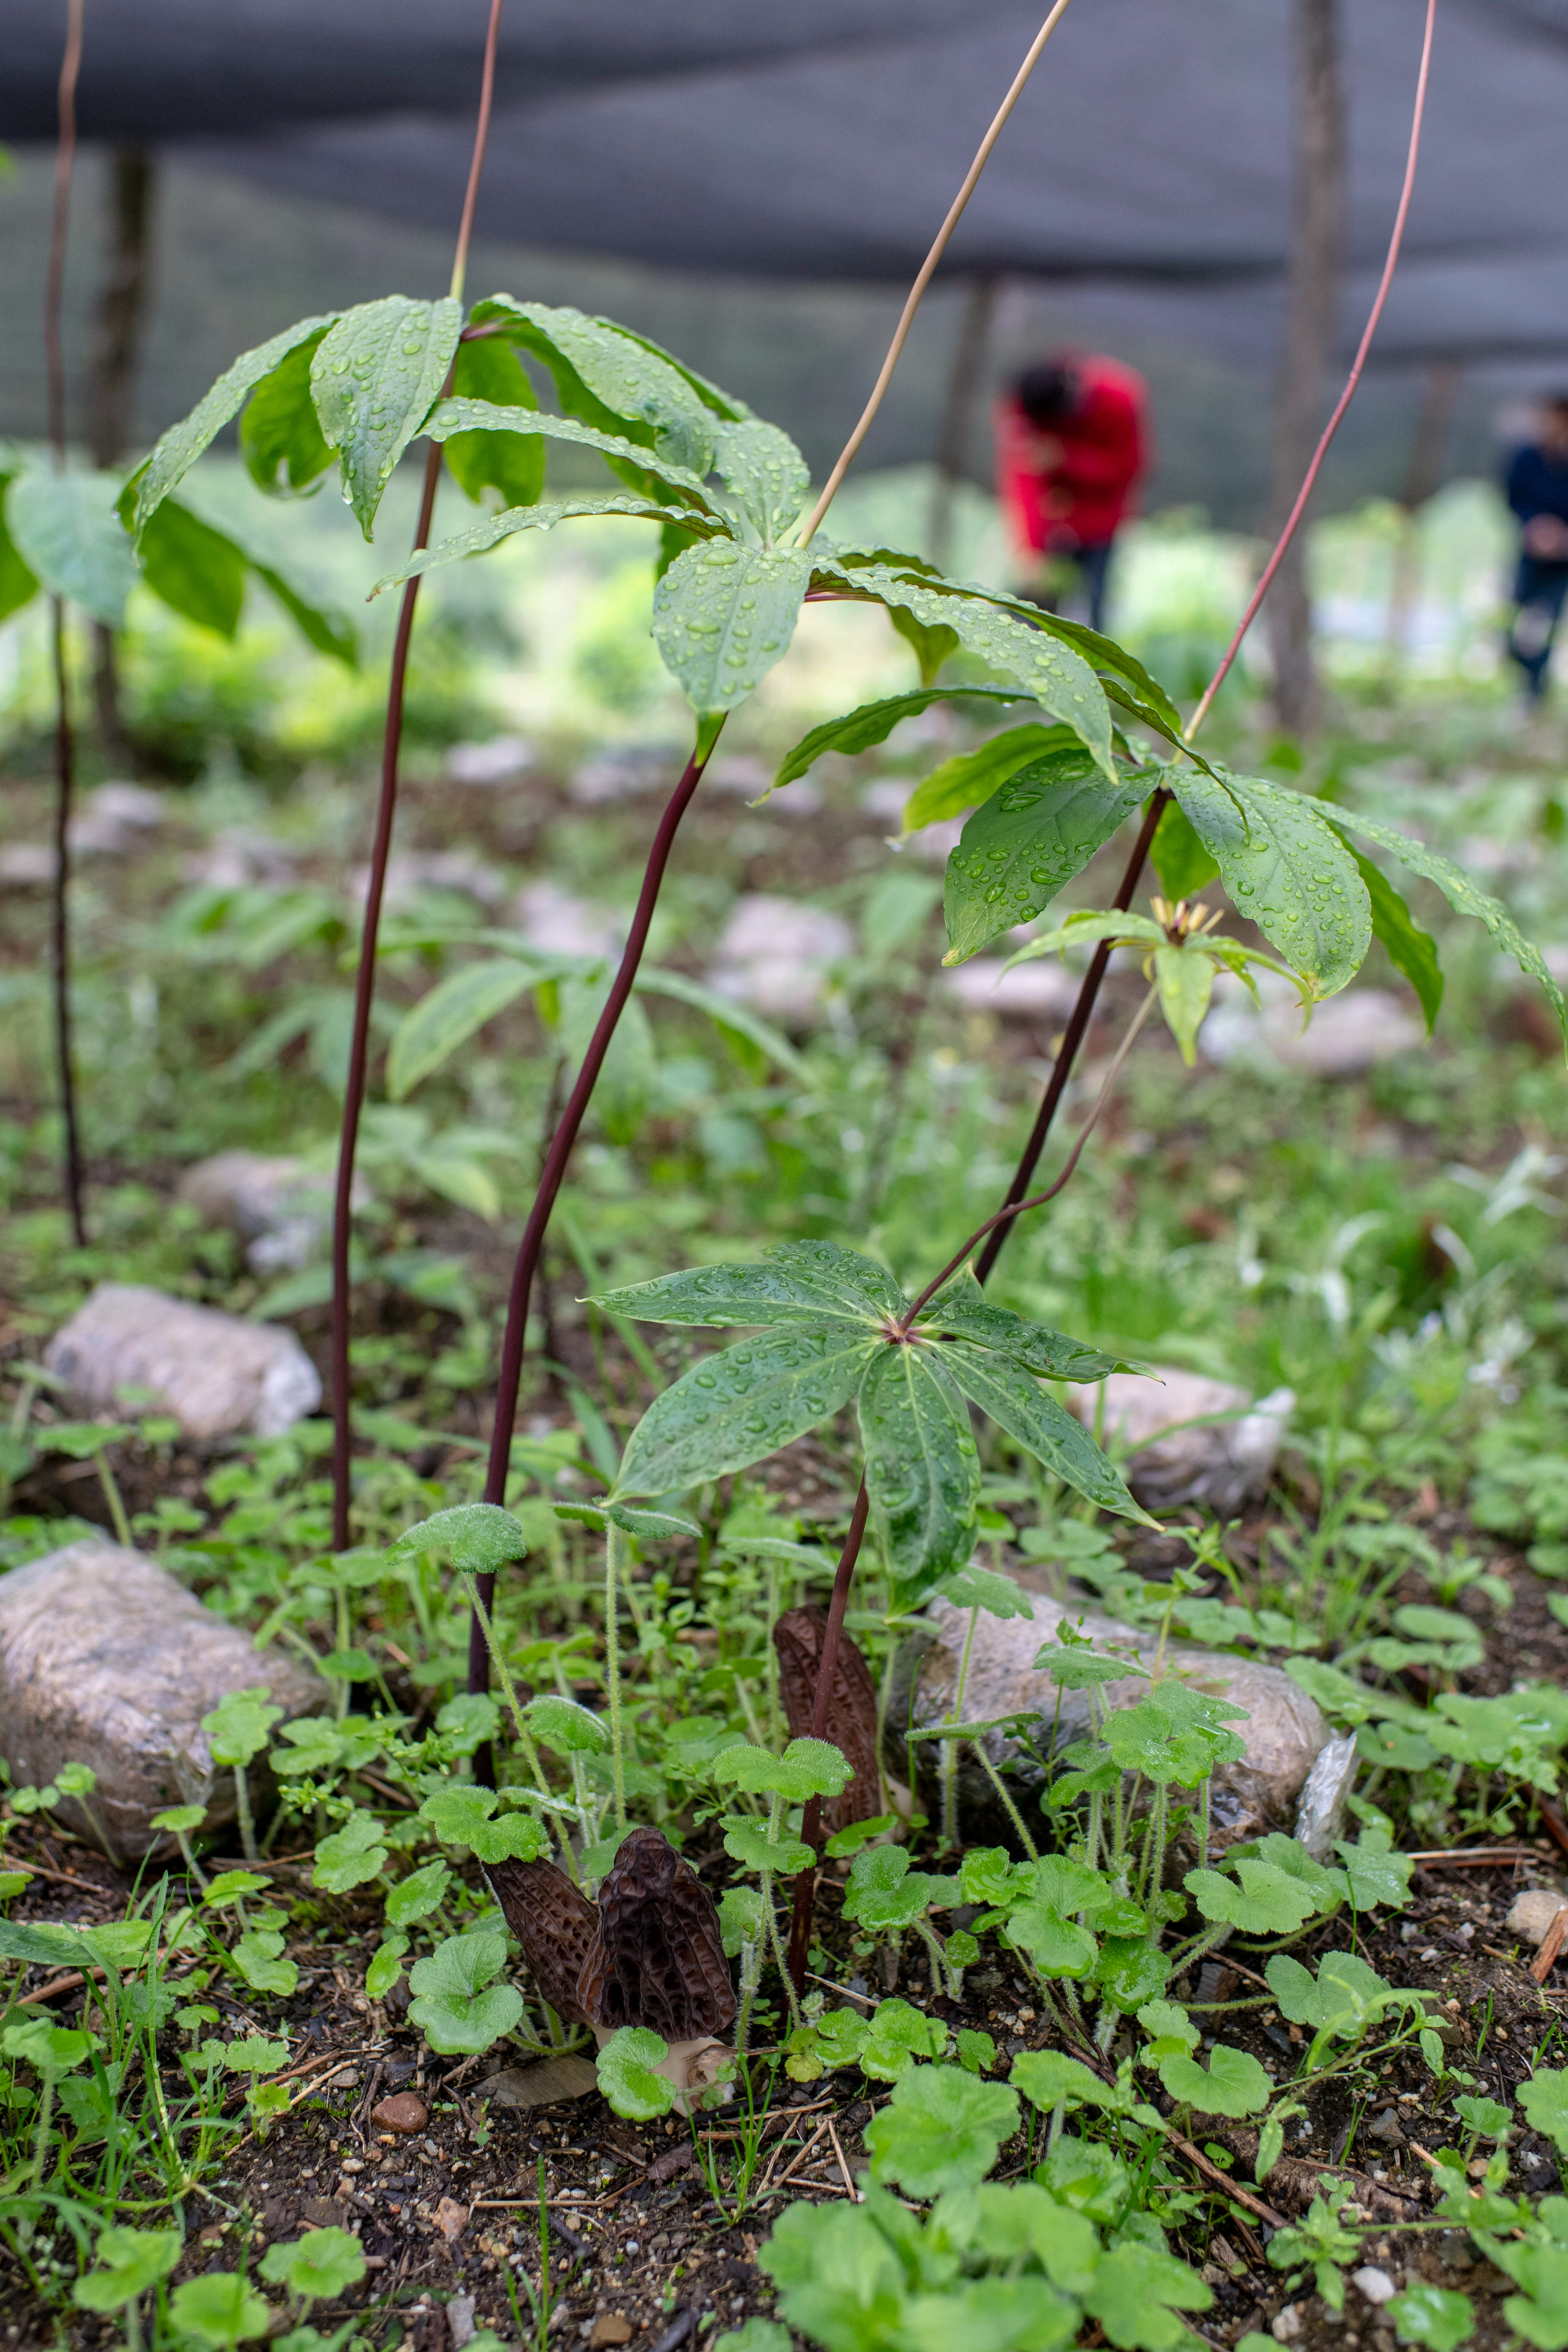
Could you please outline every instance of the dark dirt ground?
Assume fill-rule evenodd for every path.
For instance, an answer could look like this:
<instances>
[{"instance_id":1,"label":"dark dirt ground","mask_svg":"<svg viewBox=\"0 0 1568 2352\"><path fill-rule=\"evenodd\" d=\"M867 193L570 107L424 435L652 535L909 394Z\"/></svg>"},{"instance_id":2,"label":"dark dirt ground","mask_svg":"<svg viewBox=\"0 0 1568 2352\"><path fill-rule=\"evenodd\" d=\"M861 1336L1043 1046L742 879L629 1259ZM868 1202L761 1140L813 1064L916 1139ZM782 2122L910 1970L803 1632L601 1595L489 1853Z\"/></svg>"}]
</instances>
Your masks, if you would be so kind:
<instances>
[{"instance_id":1,"label":"dark dirt ground","mask_svg":"<svg viewBox=\"0 0 1568 2352\"><path fill-rule=\"evenodd\" d=\"M184 2211L191 2242L175 2280L205 2268L230 2270L313 2224L337 2223L359 2235L371 2268L362 2288L311 2315L322 2329L357 2311L397 2318L418 2352L445 2352L453 2339L445 2306L471 2297L476 2323L518 2337L508 2280L540 2281L540 2163L550 2215L553 2341L595 2347L633 2341L665 2351L773 2305L755 2252L785 2201L843 2198L864 2162L863 2129L888 2090L851 2071L798 2087L779 2077L752 2194L736 2212L732 2110L699 2120L725 2202L717 2203L685 2126L623 2124L595 2094L520 2108L486 2091L502 2053L454 2063L434 2057L405 2021L406 1987L373 2005L358 1988L381 1931L372 1901L310 1896L315 1923L289 1939L301 1979L293 2000L261 2015L220 1985L205 1990L230 2032L288 2032L297 2104L261 2143L242 2133L209 2190ZM1286 2153L1260 2190L1251 2185L1254 2136L1221 2126L1200 2147L1208 2169L1178 2156L1173 2177L1207 2200L1181 2242L1215 2292L1202 2333L1216 2346L1272 2325L1306 2352L1346 2346L1392 2352L1393 2330L1352 2286L1343 2315L1287 2285L1265 2260L1263 2228L1304 2210L1324 2175L1343 2182L1361 2221L1386 2228L1363 2252L1402 2284L1418 2274L1461 2286L1477 2300L1482 2352L1509 2336L1500 2306L1510 2287L1455 2231L1400 2229L1431 2220L1427 2154L1456 2137L1413 2045L1354 2086L1343 2076L1304 2087L1305 2117L1288 2125ZM1504 1917L1521 1886L1563 1885L1568 1857L1550 1834L1518 1839L1508 1861L1474 1867L1447 1857L1417 1864L1406 1912L1376 1916L1358 1947L1389 1982L1437 1993L1451 2061L1475 2076L1474 2091L1506 2102L1565 2021L1568 1958L1539 1987ZM963 2004L932 2000L918 1946L869 1989L837 1916L837 1877L825 1873L816 1920L827 1979L867 2001L893 1990L996 2038L1000 2063L1052 2039L1038 1993L992 1943L966 1976ZM99 1856L33 1817L13 1827L9 1853L40 1873L14 1913L87 1924L121 1915L127 1884ZM1561 1674L1566 1643L1522 1563L1504 1562L1519 1597L1510 1618L1488 1623L1489 1658L1467 1683L1500 1688L1519 1671ZM1303 2035L1271 2009L1219 2009L1201 2021L1284 2080L1298 2062ZM17 2352L64 2343L95 2352L117 2340L111 2326L82 2315L63 2326L17 2298L16 2283L0 2289L0 2338ZM1262 1979L1238 1946L1173 1988L1194 2003L1246 2000ZM1538 2196L1559 2187L1555 2149L1524 2130L1510 2146L1513 2182ZM395 2093L415 2094L426 2114L415 2130L388 2130L374 2110ZM272 1864L279 1900L307 1893L309 1859ZM1333 1920L1293 1948L1306 1960L1345 1943L1345 1922ZM1020 2177L1031 2158L1025 2136L1003 2149L995 2178ZM686 1851L717 1890L724 1857L696 1841ZM80 2020L85 1993L74 1989L52 2002L60 2022ZM805 1486L828 1477L827 1459L798 1465ZM23 1991L37 1991L47 1972L28 1971Z\"/></svg>"}]
</instances>

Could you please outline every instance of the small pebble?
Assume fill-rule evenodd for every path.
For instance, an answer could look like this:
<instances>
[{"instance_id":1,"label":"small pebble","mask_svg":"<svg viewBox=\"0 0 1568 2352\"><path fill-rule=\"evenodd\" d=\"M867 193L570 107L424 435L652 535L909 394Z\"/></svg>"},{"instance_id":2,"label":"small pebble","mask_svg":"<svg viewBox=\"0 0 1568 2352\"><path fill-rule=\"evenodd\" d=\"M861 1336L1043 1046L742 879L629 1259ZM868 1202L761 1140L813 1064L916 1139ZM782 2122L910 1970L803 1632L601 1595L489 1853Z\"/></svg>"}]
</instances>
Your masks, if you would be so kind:
<instances>
[{"instance_id":1,"label":"small pebble","mask_svg":"<svg viewBox=\"0 0 1568 2352\"><path fill-rule=\"evenodd\" d=\"M412 2135L423 2132L428 2121L428 2112L424 2102L413 2092L400 2092L384 2098L372 2112L372 2121L386 2131Z\"/></svg>"},{"instance_id":2,"label":"small pebble","mask_svg":"<svg viewBox=\"0 0 1568 2352\"><path fill-rule=\"evenodd\" d=\"M1294 2342L1300 2337L1304 2330L1304 2319L1300 2305L1289 2305L1280 2311L1271 2323L1271 2332L1277 2341L1283 2344Z\"/></svg>"},{"instance_id":3,"label":"small pebble","mask_svg":"<svg viewBox=\"0 0 1568 2352\"><path fill-rule=\"evenodd\" d=\"M1385 2269L1367 2264L1352 2273L1352 2282L1368 2302L1379 2305L1388 2303L1397 2292L1395 2282Z\"/></svg>"},{"instance_id":4,"label":"small pebble","mask_svg":"<svg viewBox=\"0 0 1568 2352\"><path fill-rule=\"evenodd\" d=\"M1563 1897L1555 1891L1547 1889L1529 1889L1520 1894L1507 1915L1505 1926L1509 1931L1538 1947L1542 1942L1563 1905Z\"/></svg>"}]
</instances>

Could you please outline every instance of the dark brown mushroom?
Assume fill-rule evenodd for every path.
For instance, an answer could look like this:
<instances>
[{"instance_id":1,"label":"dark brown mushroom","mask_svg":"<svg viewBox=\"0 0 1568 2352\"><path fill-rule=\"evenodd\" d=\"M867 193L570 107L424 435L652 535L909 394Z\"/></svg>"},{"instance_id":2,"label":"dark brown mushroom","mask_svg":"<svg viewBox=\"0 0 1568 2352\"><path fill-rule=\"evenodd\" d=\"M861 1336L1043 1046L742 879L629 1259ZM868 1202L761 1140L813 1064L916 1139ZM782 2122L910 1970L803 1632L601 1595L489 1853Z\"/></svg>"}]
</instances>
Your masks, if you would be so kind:
<instances>
[{"instance_id":1,"label":"dark brown mushroom","mask_svg":"<svg viewBox=\"0 0 1568 2352\"><path fill-rule=\"evenodd\" d=\"M658 1829L641 1826L626 1837L598 1894L598 1925L578 1983L579 1999L589 2021L612 2031L624 2026L650 2027L672 2045L721 2034L735 2016L737 2006L714 1904L694 1871Z\"/></svg>"},{"instance_id":2,"label":"dark brown mushroom","mask_svg":"<svg viewBox=\"0 0 1568 2352\"><path fill-rule=\"evenodd\" d=\"M854 1775L837 1799L823 1800L821 1819L825 1832L830 1836L855 1822L875 1818L883 1811L877 1759L877 1698L865 1655L847 1632L840 1632L831 1692L826 1736L848 1759ZM827 1617L825 1608L813 1604L791 1610L777 1619L773 1637L779 1658L780 1690L792 1738L811 1736L816 1685Z\"/></svg>"},{"instance_id":3,"label":"dark brown mushroom","mask_svg":"<svg viewBox=\"0 0 1568 2352\"><path fill-rule=\"evenodd\" d=\"M527 1863L507 1858L489 1865L486 1876L543 1998L564 2023L587 2024L591 2020L582 2005L578 1983L599 1923L595 1907L555 1864L543 1859Z\"/></svg>"}]
</instances>

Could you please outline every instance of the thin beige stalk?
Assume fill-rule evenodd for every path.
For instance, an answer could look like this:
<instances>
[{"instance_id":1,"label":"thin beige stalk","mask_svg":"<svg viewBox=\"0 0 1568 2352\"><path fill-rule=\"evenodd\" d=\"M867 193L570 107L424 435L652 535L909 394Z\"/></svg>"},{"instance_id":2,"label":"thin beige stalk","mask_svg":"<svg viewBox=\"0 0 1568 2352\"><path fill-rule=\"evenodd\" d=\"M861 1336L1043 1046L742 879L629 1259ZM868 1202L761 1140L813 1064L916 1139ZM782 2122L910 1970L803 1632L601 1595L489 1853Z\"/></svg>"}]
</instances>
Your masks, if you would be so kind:
<instances>
[{"instance_id":1,"label":"thin beige stalk","mask_svg":"<svg viewBox=\"0 0 1568 2352\"><path fill-rule=\"evenodd\" d=\"M802 531L800 544L807 544L816 532L879 410L908 337L919 305L984 170L988 159L1068 0L1056 0L1021 65L981 144L907 298L887 354L868 400Z\"/></svg>"}]
</instances>

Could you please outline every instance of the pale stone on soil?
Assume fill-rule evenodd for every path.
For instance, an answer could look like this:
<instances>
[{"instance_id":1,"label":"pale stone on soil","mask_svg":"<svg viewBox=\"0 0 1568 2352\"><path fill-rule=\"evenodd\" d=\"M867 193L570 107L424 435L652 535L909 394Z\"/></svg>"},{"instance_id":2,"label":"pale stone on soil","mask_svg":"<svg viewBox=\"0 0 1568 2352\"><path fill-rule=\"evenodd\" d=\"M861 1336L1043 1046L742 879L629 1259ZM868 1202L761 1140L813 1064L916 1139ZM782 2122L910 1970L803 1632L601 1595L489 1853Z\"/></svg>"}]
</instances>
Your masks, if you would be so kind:
<instances>
[{"instance_id":1,"label":"pale stone on soil","mask_svg":"<svg viewBox=\"0 0 1568 2352\"><path fill-rule=\"evenodd\" d=\"M68 1381L73 1394L87 1410L118 1415L126 1409L125 1391L140 1391L177 1420L185 1436L202 1442L241 1433L278 1435L316 1407L321 1396L321 1378L294 1333L191 1304L141 1286L108 1284L100 1286L45 1349L44 1364Z\"/></svg>"},{"instance_id":2,"label":"pale stone on soil","mask_svg":"<svg viewBox=\"0 0 1568 2352\"><path fill-rule=\"evenodd\" d=\"M510 916L529 945L541 952L600 959L619 959L624 935L622 926L605 909L565 892L551 882L542 881L524 887L514 901Z\"/></svg>"},{"instance_id":3,"label":"pale stone on soil","mask_svg":"<svg viewBox=\"0 0 1568 2352\"><path fill-rule=\"evenodd\" d=\"M795 901L768 894L749 894L737 900L726 923L707 980L716 992L747 1004L769 1017L787 1021L812 1018L821 1004L833 966L847 958L853 948L852 931L840 917Z\"/></svg>"},{"instance_id":4,"label":"pale stone on soil","mask_svg":"<svg viewBox=\"0 0 1568 2352\"><path fill-rule=\"evenodd\" d=\"M1282 1670L1247 1659L1171 1642L1164 1650L1164 1666L1200 1693L1231 1701L1247 1712L1232 1726L1247 1745L1244 1758L1215 1769L1211 1784L1212 1848L1217 1852L1245 1838L1294 1826L1295 1809L1312 1764L1329 1739L1328 1727L1315 1703ZM982 1612L975 1625L963 1707L963 1719L976 1723L1015 1714L1036 1714L1047 1728L1057 1720L1058 1747L1092 1734L1089 1692L1061 1691L1058 1686L1034 1661L1064 1618L1100 1645L1130 1651L1152 1667L1158 1646L1157 1631L1142 1633L1076 1605L1066 1605L1041 1594L1021 1592L1034 1617L1000 1620ZM904 1673L913 1672L906 1709L896 1690L889 1719L924 1729L950 1715L971 1613L939 1597L929 1607L930 1644L917 1661L906 1658ZM1102 1686L1100 1696L1111 1710L1133 1706L1149 1693L1148 1677L1133 1674ZM980 1769L960 1754L960 1799L983 1806L994 1801ZM1020 1755L1016 1744L995 1730L983 1738L994 1764ZM921 1742L933 1771L937 1742Z\"/></svg>"},{"instance_id":5,"label":"pale stone on soil","mask_svg":"<svg viewBox=\"0 0 1568 2352\"><path fill-rule=\"evenodd\" d=\"M1295 1398L1289 1389L1277 1390L1256 1403L1242 1388L1173 1368L1155 1367L1155 1378L1119 1373L1096 1385L1075 1384L1067 1391L1065 1403L1085 1425L1135 1449L1122 1467L1134 1494L1148 1509L1165 1512L1194 1502L1227 1517L1266 1493Z\"/></svg>"},{"instance_id":6,"label":"pale stone on soil","mask_svg":"<svg viewBox=\"0 0 1568 2352\"><path fill-rule=\"evenodd\" d=\"M1507 1930L1537 1947L1542 1943L1564 1904L1563 1895L1551 1889L1530 1889L1519 1894L1504 1920Z\"/></svg>"},{"instance_id":7,"label":"pale stone on soil","mask_svg":"<svg viewBox=\"0 0 1568 2352\"><path fill-rule=\"evenodd\" d=\"M1081 976L1055 962L1037 961L1006 972L1001 958L977 958L942 976L945 989L973 1011L989 1011L1004 1017L1065 1016L1075 1004L1081 984Z\"/></svg>"},{"instance_id":8,"label":"pale stone on soil","mask_svg":"<svg viewBox=\"0 0 1568 2352\"><path fill-rule=\"evenodd\" d=\"M1199 1044L1205 1057L1222 1065L1239 1060L1272 1062L1320 1077L1352 1076L1414 1050L1423 1044L1426 1031L1413 1000L1382 989L1359 986L1343 992L1319 1004L1304 1030L1297 992L1291 983L1267 973L1258 977L1259 1010L1239 982L1224 980L1216 985L1214 1007L1200 1031Z\"/></svg>"},{"instance_id":9,"label":"pale stone on soil","mask_svg":"<svg viewBox=\"0 0 1568 2352\"><path fill-rule=\"evenodd\" d=\"M244 1243L247 1265L258 1273L300 1270L321 1253L331 1233L334 1183L330 1171L305 1170L299 1159L234 1150L213 1155L184 1172L176 1188L176 1199L196 1209L206 1223L228 1229ZM363 1177L355 1175L353 1203L357 1213L369 1205L373 1195Z\"/></svg>"},{"instance_id":10,"label":"pale stone on soil","mask_svg":"<svg viewBox=\"0 0 1568 2352\"><path fill-rule=\"evenodd\" d=\"M161 1842L151 1816L177 1805L202 1804L210 1827L233 1819L236 1808L233 1770L215 1766L199 1722L229 1692L265 1685L289 1717L321 1712L330 1704L326 1687L306 1666L271 1652L258 1652L245 1633L224 1622L156 1563L107 1540L89 1537L0 1577L0 1747L15 1784L45 1786L68 1761L90 1766L99 1783L89 1802L115 1860L134 1861ZM72 1828L100 1843L94 1824L75 1800L62 1799L56 1810ZM265 1769L251 1767L253 1802Z\"/></svg>"}]
</instances>

